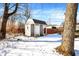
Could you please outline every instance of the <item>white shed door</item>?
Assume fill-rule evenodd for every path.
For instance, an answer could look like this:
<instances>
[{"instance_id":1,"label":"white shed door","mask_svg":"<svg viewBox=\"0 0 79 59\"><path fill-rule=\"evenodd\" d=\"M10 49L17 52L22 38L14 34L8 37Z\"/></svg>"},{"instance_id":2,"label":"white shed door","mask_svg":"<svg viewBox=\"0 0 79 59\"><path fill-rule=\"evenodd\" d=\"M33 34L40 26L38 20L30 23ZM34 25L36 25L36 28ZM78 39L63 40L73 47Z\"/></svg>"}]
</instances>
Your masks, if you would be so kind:
<instances>
[{"instance_id":1,"label":"white shed door","mask_svg":"<svg viewBox=\"0 0 79 59\"><path fill-rule=\"evenodd\" d=\"M35 25L35 30L34 33L35 31L35 36L40 35L40 25Z\"/></svg>"}]
</instances>

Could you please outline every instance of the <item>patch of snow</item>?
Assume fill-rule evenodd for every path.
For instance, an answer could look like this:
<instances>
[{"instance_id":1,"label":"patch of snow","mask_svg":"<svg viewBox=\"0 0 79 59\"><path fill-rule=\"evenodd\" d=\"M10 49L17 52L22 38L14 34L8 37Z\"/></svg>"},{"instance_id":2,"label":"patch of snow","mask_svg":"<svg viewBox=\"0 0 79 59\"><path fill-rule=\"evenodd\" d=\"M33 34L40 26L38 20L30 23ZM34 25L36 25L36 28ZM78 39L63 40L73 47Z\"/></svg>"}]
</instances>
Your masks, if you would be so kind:
<instances>
[{"instance_id":1,"label":"patch of snow","mask_svg":"<svg viewBox=\"0 0 79 59\"><path fill-rule=\"evenodd\" d=\"M79 56L79 38L75 38L75 48L74 46L76 56Z\"/></svg>"},{"instance_id":2,"label":"patch of snow","mask_svg":"<svg viewBox=\"0 0 79 59\"><path fill-rule=\"evenodd\" d=\"M61 44L61 38L62 36L58 34L51 34L49 35L48 35L40 37L33 37L19 36L7 39L0 41L0 56L62 56L62 55L57 53L54 48L55 48ZM76 38L75 41L75 52L78 57L79 55L79 38ZM19 41L16 39L21 39Z\"/></svg>"},{"instance_id":3,"label":"patch of snow","mask_svg":"<svg viewBox=\"0 0 79 59\"><path fill-rule=\"evenodd\" d=\"M3 56L1 55L6 56L25 56L23 55L30 56L48 56L57 55L59 54L55 54L57 53L52 49L56 47L55 46L54 44L56 43L52 44L51 42L47 43L49 42L17 42L4 41L5 42L6 46L4 47L4 45L2 45L3 47L3 49L0 50L0 55ZM58 44L61 44L59 43L56 44L58 47ZM6 44L7 42L9 43L7 44Z\"/></svg>"},{"instance_id":4,"label":"patch of snow","mask_svg":"<svg viewBox=\"0 0 79 59\"><path fill-rule=\"evenodd\" d=\"M56 34L50 34L42 37L40 37L35 40L47 41L52 41L57 42L61 41L62 37L61 39L62 35Z\"/></svg>"},{"instance_id":5,"label":"patch of snow","mask_svg":"<svg viewBox=\"0 0 79 59\"><path fill-rule=\"evenodd\" d=\"M52 35L48 35L43 37L26 37L26 36L18 36L13 38L6 39L0 42L0 56L52 56L52 55L59 55L59 54L57 54L54 49L56 46L60 45L60 42L57 42L57 43L53 42L53 40L52 40L53 38L52 38ZM20 41L17 40L17 39L20 39ZM51 36L49 37L49 36ZM48 38L46 39L46 38ZM45 40L47 40L45 41ZM52 39L51 38L52 38ZM60 39L60 38L59 39ZM50 40L51 39L51 40ZM51 40L52 40L52 41Z\"/></svg>"}]
</instances>

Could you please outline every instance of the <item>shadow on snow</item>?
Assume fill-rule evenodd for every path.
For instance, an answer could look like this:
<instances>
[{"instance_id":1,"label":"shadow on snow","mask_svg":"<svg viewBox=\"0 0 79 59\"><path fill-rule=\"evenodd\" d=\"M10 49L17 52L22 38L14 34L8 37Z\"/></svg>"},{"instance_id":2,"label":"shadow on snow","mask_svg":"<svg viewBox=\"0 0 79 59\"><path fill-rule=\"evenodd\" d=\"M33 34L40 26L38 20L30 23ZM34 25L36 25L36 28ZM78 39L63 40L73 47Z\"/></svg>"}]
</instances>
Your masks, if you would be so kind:
<instances>
[{"instance_id":1,"label":"shadow on snow","mask_svg":"<svg viewBox=\"0 0 79 59\"><path fill-rule=\"evenodd\" d=\"M75 50L75 52L76 56L79 56L79 50Z\"/></svg>"},{"instance_id":2,"label":"shadow on snow","mask_svg":"<svg viewBox=\"0 0 79 59\"><path fill-rule=\"evenodd\" d=\"M6 41L15 42L62 42L62 40L52 41L48 41L44 40L46 41L42 40L8 40Z\"/></svg>"}]
</instances>

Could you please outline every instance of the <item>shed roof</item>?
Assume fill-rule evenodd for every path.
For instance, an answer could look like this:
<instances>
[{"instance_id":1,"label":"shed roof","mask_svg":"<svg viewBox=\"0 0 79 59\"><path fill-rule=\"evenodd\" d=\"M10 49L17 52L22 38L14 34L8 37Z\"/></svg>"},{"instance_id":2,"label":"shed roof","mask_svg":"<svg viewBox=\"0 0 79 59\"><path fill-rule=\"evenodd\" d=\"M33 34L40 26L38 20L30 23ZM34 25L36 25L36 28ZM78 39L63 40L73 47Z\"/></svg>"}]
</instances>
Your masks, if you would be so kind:
<instances>
[{"instance_id":1,"label":"shed roof","mask_svg":"<svg viewBox=\"0 0 79 59\"><path fill-rule=\"evenodd\" d=\"M44 21L39 20L35 19L32 20L36 23L42 24L46 24L46 22Z\"/></svg>"}]
</instances>

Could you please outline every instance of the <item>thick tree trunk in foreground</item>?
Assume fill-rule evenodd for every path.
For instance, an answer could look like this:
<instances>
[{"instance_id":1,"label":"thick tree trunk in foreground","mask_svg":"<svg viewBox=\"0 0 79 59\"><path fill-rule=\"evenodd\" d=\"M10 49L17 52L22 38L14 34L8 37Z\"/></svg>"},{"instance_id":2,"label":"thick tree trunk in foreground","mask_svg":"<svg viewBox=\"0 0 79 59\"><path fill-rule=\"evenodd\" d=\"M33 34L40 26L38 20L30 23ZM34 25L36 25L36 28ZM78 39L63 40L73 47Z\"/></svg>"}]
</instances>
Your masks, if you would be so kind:
<instances>
[{"instance_id":1,"label":"thick tree trunk in foreground","mask_svg":"<svg viewBox=\"0 0 79 59\"><path fill-rule=\"evenodd\" d=\"M3 17L1 29L1 35L2 33L1 38L1 39L5 37L6 32L5 28L6 30L6 25L8 18L8 6L5 4Z\"/></svg>"},{"instance_id":2,"label":"thick tree trunk in foreground","mask_svg":"<svg viewBox=\"0 0 79 59\"><path fill-rule=\"evenodd\" d=\"M65 18L64 30L63 39L61 46L60 46L56 48L57 52L59 52L59 53L64 55L67 56L74 56L75 55L74 46L74 39L75 35L76 21L77 12L78 4L76 3L70 3L68 4L67 5L67 6Z\"/></svg>"},{"instance_id":3,"label":"thick tree trunk in foreground","mask_svg":"<svg viewBox=\"0 0 79 59\"><path fill-rule=\"evenodd\" d=\"M15 10L11 13L7 12L9 11L9 7L8 3L5 3L4 10L3 18L2 23L1 30L1 34L0 38L3 39L6 37L6 26L9 16L14 15L12 14L16 13L18 6L17 2L16 5Z\"/></svg>"}]
</instances>

